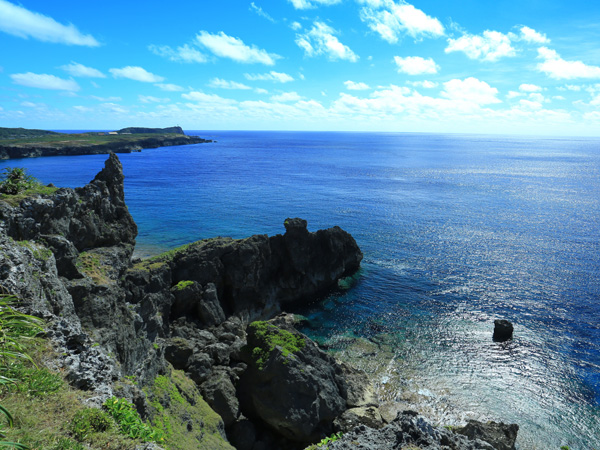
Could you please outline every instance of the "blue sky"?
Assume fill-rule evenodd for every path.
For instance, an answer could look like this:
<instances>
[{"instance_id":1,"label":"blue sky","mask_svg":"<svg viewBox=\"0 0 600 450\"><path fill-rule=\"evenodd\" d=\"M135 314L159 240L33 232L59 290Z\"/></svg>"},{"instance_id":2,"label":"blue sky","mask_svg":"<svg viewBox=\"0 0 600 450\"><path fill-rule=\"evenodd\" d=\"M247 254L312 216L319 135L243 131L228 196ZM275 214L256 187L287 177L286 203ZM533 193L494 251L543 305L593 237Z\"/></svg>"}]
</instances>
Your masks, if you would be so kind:
<instances>
[{"instance_id":1,"label":"blue sky","mask_svg":"<svg viewBox=\"0 0 600 450\"><path fill-rule=\"evenodd\" d=\"M600 5L590 1L464 0L459 2L383 0L309 0L201 1L91 2L56 0L0 1L0 126L54 129L113 129L129 126L171 126L177 124L189 130L229 129L454 132L553 135L600 135Z\"/></svg>"}]
</instances>

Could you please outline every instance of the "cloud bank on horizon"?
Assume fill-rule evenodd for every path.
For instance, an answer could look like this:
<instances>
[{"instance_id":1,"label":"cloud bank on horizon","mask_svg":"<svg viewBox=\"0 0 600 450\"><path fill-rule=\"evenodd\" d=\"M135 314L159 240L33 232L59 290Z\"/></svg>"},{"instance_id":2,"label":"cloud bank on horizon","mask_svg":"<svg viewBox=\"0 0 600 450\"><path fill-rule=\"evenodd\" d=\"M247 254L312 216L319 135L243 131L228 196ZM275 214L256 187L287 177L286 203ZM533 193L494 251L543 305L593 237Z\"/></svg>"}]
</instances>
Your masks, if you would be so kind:
<instances>
[{"instance_id":1,"label":"cloud bank on horizon","mask_svg":"<svg viewBox=\"0 0 600 450\"><path fill-rule=\"evenodd\" d=\"M278 2L211 2L207 6L190 0L177 0L167 8L141 10L136 6L106 0L101 6L83 3L0 0L0 118L2 125L54 129L112 129L128 125L165 126L177 123L188 129L255 129L518 133L550 135L600 135L600 32L595 25L600 20L600 8L589 2L548 0L542 7L512 0L491 6L469 1L455 5L426 0L282 0Z\"/></svg>"}]
</instances>

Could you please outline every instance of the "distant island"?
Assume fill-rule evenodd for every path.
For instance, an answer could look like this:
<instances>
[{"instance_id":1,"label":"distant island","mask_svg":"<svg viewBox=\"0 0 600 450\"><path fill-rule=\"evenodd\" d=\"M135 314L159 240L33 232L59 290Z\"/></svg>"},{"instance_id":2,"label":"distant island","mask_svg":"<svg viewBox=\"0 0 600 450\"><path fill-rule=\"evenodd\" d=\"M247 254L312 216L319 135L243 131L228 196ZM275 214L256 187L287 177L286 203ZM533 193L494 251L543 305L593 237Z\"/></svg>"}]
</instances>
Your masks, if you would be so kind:
<instances>
[{"instance_id":1,"label":"distant island","mask_svg":"<svg viewBox=\"0 0 600 450\"><path fill-rule=\"evenodd\" d=\"M0 159L10 159L45 156L62 156L119 153L126 153L137 152L143 149L204 143L208 143L213 141L194 136L186 136L181 127L176 127L156 128L130 127L108 132L62 133L44 130L17 128L0 128Z\"/></svg>"}]
</instances>

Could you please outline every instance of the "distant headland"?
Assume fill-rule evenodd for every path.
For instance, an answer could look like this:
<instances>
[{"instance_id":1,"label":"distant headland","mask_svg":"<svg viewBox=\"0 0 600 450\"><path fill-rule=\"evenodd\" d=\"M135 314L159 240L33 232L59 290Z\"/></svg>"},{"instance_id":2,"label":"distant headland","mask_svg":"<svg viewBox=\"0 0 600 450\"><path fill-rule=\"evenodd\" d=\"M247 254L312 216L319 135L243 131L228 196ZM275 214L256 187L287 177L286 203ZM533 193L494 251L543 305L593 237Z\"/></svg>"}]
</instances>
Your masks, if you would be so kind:
<instances>
[{"instance_id":1,"label":"distant headland","mask_svg":"<svg viewBox=\"0 0 600 450\"><path fill-rule=\"evenodd\" d=\"M143 149L214 142L195 136L187 136L180 126L174 127L156 128L130 127L108 132L62 133L44 130L17 128L0 128L0 159L9 159L46 156L62 156L119 153L126 153L137 152Z\"/></svg>"}]
</instances>

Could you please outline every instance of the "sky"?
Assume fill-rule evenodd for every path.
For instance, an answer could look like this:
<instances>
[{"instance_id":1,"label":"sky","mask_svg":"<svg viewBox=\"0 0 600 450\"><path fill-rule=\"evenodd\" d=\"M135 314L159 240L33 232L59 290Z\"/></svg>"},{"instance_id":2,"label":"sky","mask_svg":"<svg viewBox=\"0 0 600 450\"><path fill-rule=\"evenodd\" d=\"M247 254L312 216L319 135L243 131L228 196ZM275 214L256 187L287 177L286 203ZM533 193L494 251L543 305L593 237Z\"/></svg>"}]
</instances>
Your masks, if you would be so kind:
<instances>
[{"instance_id":1,"label":"sky","mask_svg":"<svg viewBox=\"0 0 600 450\"><path fill-rule=\"evenodd\" d=\"M294 130L475 133L583 136L600 136L600 3L587 0L462 0L458 1L420 0L310 0L128 1L0 0L0 126L68 130L107 130L133 126L162 127L179 125L188 130Z\"/></svg>"}]
</instances>

